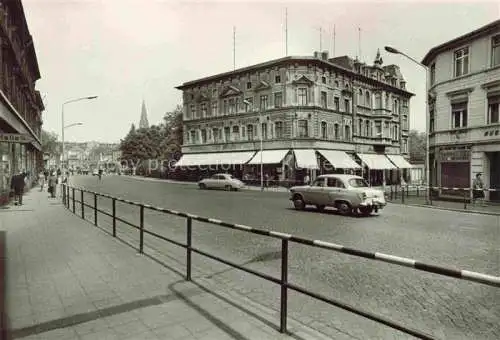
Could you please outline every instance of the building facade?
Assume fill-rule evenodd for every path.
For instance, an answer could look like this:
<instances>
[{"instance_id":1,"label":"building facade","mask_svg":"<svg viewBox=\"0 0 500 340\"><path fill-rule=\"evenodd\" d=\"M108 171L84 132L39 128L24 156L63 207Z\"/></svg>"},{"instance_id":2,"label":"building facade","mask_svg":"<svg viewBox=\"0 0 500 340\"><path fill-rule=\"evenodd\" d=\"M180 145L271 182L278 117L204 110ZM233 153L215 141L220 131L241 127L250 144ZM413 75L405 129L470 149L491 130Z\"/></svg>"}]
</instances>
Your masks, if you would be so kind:
<instances>
[{"instance_id":1,"label":"building facade","mask_svg":"<svg viewBox=\"0 0 500 340\"><path fill-rule=\"evenodd\" d=\"M241 178L258 180L261 162L265 167L266 177L283 181L301 181L306 174L313 178L320 173L333 172L358 171L373 184L381 184L400 180L395 170L411 167L405 159L408 155L409 103L413 94L407 91L405 81L397 65L384 66L379 51L372 66L346 56L329 59L327 52L316 52L310 57L287 57L186 83L176 88L183 91L183 127L184 135L181 158L175 166L192 173L218 172L226 169Z\"/></svg>"},{"instance_id":2,"label":"building facade","mask_svg":"<svg viewBox=\"0 0 500 340\"><path fill-rule=\"evenodd\" d=\"M40 78L40 74L32 37L29 31L22 4L20 0L0 0L0 118L0 200L4 202L10 190L10 179L13 174L20 171L26 171L33 175L43 164L43 155L41 151L41 134L43 103L40 93L35 89L35 83ZM37 176L29 176L33 178Z\"/></svg>"},{"instance_id":3,"label":"building facade","mask_svg":"<svg viewBox=\"0 0 500 340\"><path fill-rule=\"evenodd\" d=\"M432 185L440 187L470 187L477 173L482 173L486 188L500 189L500 122L499 118L500 100L500 19L474 31L433 48L427 54L421 62L429 68L429 104L430 120L429 124L430 168ZM456 191L440 190L440 196L464 195ZM487 199L500 201L500 194L496 192L487 192Z\"/></svg>"}]
</instances>

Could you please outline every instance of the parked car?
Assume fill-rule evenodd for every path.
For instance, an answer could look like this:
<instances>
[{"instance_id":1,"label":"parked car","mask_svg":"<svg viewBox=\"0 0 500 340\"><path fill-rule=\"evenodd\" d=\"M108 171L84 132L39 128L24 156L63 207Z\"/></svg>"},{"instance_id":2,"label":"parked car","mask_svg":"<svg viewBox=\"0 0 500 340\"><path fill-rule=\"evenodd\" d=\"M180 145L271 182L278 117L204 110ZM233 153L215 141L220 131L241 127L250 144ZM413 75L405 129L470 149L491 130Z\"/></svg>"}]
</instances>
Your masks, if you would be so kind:
<instances>
[{"instance_id":1,"label":"parked car","mask_svg":"<svg viewBox=\"0 0 500 340\"><path fill-rule=\"evenodd\" d=\"M99 175L98 174L98 170L96 169L95 169L92 171L92 175L95 176Z\"/></svg>"},{"instance_id":2,"label":"parked car","mask_svg":"<svg viewBox=\"0 0 500 340\"><path fill-rule=\"evenodd\" d=\"M334 207L343 215L359 213L366 216L372 213L384 208L386 204L384 192L370 187L366 181L360 176L336 174L320 175L316 179L311 185L295 186L290 189L290 198L293 202L295 209L300 210L305 209L306 205L315 205L320 212L326 207Z\"/></svg>"},{"instance_id":3,"label":"parked car","mask_svg":"<svg viewBox=\"0 0 500 340\"><path fill-rule=\"evenodd\" d=\"M216 174L208 178L204 179L198 182L199 189L224 189L228 191L238 190L244 187L245 185L243 182L229 174Z\"/></svg>"}]
</instances>

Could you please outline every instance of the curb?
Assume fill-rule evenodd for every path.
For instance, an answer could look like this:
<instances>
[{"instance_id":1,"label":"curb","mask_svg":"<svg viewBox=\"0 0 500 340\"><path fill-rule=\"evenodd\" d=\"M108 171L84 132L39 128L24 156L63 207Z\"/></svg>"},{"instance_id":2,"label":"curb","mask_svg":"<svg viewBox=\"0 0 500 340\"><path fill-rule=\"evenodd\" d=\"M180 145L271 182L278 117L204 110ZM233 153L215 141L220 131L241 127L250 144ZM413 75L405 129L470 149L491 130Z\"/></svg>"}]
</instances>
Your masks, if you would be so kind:
<instances>
[{"instance_id":1,"label":"curb","mask_svg":"<svg viewBox=\"0 0 500 340\"><path fill-rule=\"evenodd\" d=\"M431 205L419 204L405 204L401 203L387 202L394 205L407 206L425 208L449 211L476 214L495 216L500 216L500 211L499 213L495 212L485 211L470 210L454 208L443 207Z\"/></svg>"}]
</instances>

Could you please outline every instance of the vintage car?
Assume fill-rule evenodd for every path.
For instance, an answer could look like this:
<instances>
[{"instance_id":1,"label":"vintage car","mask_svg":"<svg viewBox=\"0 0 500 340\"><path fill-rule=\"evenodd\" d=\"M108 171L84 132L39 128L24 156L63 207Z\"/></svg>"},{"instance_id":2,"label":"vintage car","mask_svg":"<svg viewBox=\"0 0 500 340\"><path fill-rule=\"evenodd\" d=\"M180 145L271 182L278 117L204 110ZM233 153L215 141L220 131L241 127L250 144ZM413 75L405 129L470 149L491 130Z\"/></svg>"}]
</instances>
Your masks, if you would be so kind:
<instances>
[{"instance_id":1,"label":"vintage car","mask_svg":"<svg viewBox=\"0 0 500 340\"><path fill-rule=\"evenodd\" d=\"M229 191L239 190L245 186L243 182L229 174L216 174L208 178L204 179L198 182L199 189L223 189Z\"/></svg>"},{"instance_id":2,"label":"vintage car","mask_svg":"<svg viewBox=\"0 0 500 340\"><path fill-rule=\"evenodd\" d=\"M366 181L360 176L337 174L319 175L311 185L297 186L290 188L290 198L293 202L295 209L300 210L305 209L306 205L315 205L320 212L326 207L335 207L342 215L354 214L369 215L373 212L377 212L386 205L384 192L370 187Z\"/></svg>"}]
</instances>

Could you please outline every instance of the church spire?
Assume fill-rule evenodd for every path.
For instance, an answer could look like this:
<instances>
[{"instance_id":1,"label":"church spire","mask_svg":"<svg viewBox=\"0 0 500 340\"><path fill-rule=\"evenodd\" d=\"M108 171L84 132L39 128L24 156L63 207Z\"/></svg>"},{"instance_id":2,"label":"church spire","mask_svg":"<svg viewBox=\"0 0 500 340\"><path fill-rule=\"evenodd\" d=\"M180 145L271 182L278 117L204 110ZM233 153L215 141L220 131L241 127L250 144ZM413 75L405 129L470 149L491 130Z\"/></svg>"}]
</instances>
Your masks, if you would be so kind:
<instances>
[{"instance_id":1,"label":"church spire","mask_svg":"<svg viewBox=\"0 0 500 340\"><path fill-rule=\"evenodd\" d=\"M139 128L141 129L145 129L149 128L149 125L147 115L147 111L144 99L142 102L141 115L139 124Z\"/></svg>"}]
</instances>

